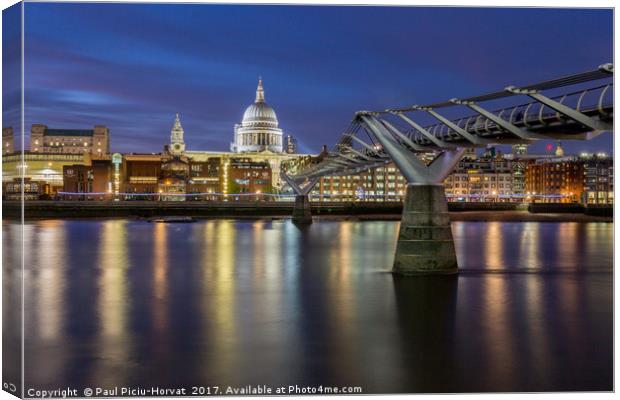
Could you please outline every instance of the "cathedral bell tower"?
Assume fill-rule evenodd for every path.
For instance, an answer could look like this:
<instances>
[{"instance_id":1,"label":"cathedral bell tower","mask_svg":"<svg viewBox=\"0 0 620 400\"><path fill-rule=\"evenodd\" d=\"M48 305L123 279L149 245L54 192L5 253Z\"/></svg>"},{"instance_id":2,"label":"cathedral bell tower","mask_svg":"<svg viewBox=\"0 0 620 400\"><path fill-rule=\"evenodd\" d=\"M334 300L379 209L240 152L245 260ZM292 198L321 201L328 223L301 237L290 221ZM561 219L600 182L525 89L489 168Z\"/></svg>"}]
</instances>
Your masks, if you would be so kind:
<instances>
[{"instance_id":1,"label":"cathedral bell tower","mask_svg":"<svg viewBox=\"0 0 620 400\"><path fill-rule=\"evenodd\" d=\"M182 155L185 151L185 145L183 135L184 135L184 131L181 125L179 114L177 113L171 132L169 151L171 155L178 156Z\"/></svg>"}]
</instances>

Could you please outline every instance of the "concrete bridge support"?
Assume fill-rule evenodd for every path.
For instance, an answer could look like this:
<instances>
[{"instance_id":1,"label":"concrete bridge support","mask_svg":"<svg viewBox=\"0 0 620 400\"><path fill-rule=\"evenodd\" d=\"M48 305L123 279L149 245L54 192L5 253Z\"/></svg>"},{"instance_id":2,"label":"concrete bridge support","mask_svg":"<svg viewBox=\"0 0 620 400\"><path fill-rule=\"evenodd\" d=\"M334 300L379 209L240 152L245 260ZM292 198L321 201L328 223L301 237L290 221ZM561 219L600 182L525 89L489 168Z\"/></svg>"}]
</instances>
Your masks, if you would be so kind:
<instances>
[{"instance_id":1,"label":"concrete bridge support","mask_svg":"<svg viewBox=\"0 0 620 400\"><path fill-rule=\"evenodd\" d=\"M454 245L443 182L461 158L464 149L446 149L426 166L407 146L408 137L391 125L371 116L361 115L362 120L394 162L408 182L393 268L393 273L405 275L453 274L458 272L458 265Z\"/></svg>"},{"instance_id":2,"label":"concrete bridge support","mask_svg":"<svg viewBox=\"0 0 620 400\"><path fill-rule=\"evenodd\" d=\"M447 274L458 273L457 261L443 185L409 184L407 188L393 267L394 273L408 275Z\"/></svg>"},{"instance_id":3,"label":"concrete bridge support","mask_svg":"<svg viewBox=\"0 0 620 400\"><path fill-rule=\"evenodd\" d=\"M313 222L312 219L311 207L308 195L298 194L295 197L295 203L292 216L292 221L297 224L310 224Z\"/></svg>"},{"instance_id":4,"label":"concrete bridge support","mask_svg":"<svg viewBox=\"0 0 620 400\"><path fill-rule=\"evenodd\" d=\"M316 183L318 182L319 178L315 178L311 180L304 182L303 186L301 186L295 182L292 178L283 172L281 174L282 179L288 183L296 194L292 218L293 223L306 225L312 223L311 206L308 195Z\"/></svg>"}]
</instances>

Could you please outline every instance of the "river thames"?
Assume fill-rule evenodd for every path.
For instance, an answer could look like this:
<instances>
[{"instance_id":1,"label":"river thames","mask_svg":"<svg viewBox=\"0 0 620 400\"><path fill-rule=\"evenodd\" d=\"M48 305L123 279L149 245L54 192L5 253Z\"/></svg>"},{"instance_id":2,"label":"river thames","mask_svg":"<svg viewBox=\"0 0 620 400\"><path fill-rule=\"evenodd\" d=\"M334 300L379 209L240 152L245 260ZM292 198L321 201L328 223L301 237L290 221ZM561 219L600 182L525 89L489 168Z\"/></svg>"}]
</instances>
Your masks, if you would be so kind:
<instances>
[{"instance_id":1,"label":"river thames","mask_svg":"<svg viewBox=\"0 0 620 400\"><path fill-rule=\"evenodd\" d=\"M484 222L452 222L452 227L461 273L458 277L404 278L390 274L399 222L392 221L319 221L301 230L287 220L210 220L187 224L172 224L122 220L50 220L27 222L23 232L26 245L25 274L25 387L35 389L102 387L165 387L271 385L360 386L364 393L613 390L613 223ZM3 222L4 293L17 282L20 225Z\"/></svg>"}]
</instances>

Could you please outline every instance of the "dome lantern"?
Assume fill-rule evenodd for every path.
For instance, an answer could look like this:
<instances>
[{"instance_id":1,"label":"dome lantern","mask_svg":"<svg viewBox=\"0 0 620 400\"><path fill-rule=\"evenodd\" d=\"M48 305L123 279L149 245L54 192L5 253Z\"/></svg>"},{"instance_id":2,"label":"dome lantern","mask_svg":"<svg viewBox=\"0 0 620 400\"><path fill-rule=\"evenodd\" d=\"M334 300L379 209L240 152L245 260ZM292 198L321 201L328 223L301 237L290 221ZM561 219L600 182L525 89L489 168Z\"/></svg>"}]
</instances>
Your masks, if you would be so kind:
<instances>
[{"instance_id":1,"label":"dome lantern","mask_svg":"<svg viewBox=\"0 0 620 400\"><path fill-rule=\"evenodd\" d=\"M261 77L259 77L258 85L257 87L255 103L263 103L265 102L264 91Z\"/></svg>"}]
</instances>

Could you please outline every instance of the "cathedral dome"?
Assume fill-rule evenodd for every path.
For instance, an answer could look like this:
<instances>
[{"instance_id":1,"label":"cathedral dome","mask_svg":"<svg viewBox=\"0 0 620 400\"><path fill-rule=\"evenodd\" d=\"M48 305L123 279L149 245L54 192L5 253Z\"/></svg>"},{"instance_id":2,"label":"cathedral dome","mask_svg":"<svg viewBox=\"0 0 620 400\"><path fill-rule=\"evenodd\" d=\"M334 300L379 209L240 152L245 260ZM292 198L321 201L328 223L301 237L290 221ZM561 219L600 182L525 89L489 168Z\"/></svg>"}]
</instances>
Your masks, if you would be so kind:
<instances>
[{"instance_id":1,"label":"cathedral dome","mask_svg":"<svg viewBox=\"0 0 620 400\"><path fill-rule=\"evenodd\" d=\"M265 102L262 80L259 79L256 95L256 101L247 108L244 113L242 122L242 126L246 127L251 126L265 126L276 127L278 126L278 122L275 111Z\"/></svg>"},{"instance_id":2,"label":"cathedral dome","mask_svg":"<svg viewBox=\"0 0 620 400\"><path fill-rule=\"evenodd\" d=\"M283 132L278 126L278 122L275 111L265 102L265 98L262 79L259 78L255 102L248 107L244 113L242 122L239 124L235 124L233 139L231 143L231 151L236 153L257 152L269 151L275 153L283 153Z\"/></svg>"},{"instance_id":3,"label":"cathedral dome","mask_svg":"<svg viewBox=\"0 0 620 400\"><path fill-rule=\"evenodd\" d=\"M270 106L265 103L256 103L249 106L244 113L243 118L242 125L253 124L259 122L263 122L278 123L276 115L274 110Z\"/></svg>"}]
</instances>

